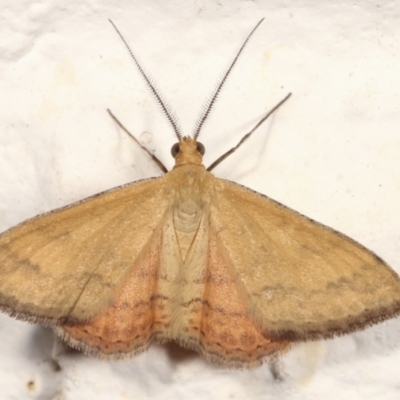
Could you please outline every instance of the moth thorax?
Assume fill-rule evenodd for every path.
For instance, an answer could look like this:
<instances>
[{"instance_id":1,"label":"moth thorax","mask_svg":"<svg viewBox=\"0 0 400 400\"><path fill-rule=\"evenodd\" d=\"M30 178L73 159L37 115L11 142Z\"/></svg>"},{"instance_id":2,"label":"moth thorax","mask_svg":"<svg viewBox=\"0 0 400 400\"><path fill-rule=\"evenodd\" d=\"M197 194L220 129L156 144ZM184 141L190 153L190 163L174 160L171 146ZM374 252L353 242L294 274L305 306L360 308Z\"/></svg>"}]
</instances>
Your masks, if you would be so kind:
<instances>
[{"instance_id":1,"label":"moth thorax","mask_svg":"<svg viewBox=\"0 0 400 400\"><path fill-rule=\"evenodd\" d=\"M195 238L198 228L200 224L203 213L198 209L196 210L179 207L174 210L173 215L173 220L174 228L180 248L182 259L184 261L191 246Z\"/></svg>"}]
</instances>

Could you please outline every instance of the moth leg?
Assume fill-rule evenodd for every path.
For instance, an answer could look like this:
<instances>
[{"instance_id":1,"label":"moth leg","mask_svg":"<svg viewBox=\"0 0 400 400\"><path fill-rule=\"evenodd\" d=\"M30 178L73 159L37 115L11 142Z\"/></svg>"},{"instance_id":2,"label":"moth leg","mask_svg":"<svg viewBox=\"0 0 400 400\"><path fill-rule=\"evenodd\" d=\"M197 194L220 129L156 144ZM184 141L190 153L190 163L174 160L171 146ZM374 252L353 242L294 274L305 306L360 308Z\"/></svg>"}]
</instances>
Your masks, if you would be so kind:
<instances>
[{"instance_id":1,"label":"moth leg","mask_svg":"<svg viewBox=\"0 0 400 400\"><path fill-rule=\"evenodd\" d=\"M59 362L60 355L61 356L70 353L75 352L75 350L71 347L61 338L54 332L53 333L53 346L52 348L50 361L55 371L59 371L63 369L62 368Z\"/></svg>"},{"instance_id":2,"label":"moth leg","mask_svg":"<svg viewBox=\"0 0 400 400\"><path fill-rule=\"evenodd\" d=\"M285 380L284 375L284 366L281 358L277 357L270 360L268 363L270 371L275 381L280 382L284 381Z\"/></svg>"},{"instance_id":3,"label":"moth leg","mask_svg":"<svg viewBox=\"0 0 400 400\"><path fill-rule=\"evenodd\" d=\"M167 169L161 161L137 140L124 126L114 115L108 108L107 111L114 121L119 125L121 129L131 137L144 151L148 154L161 170L163 173L167 173L168 171Z\"/></svg>"}]
</instances>

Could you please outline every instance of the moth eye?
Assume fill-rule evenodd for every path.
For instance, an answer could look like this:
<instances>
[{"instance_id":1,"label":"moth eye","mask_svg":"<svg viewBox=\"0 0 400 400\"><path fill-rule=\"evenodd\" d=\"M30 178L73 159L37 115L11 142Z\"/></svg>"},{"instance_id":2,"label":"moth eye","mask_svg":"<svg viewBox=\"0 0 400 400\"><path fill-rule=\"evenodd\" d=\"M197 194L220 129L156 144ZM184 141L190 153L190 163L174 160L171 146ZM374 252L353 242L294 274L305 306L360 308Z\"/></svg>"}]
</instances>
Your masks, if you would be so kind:
<instances>
[{"instance_id":1,"label":"moth eye","mask_svg":"<svg viewBox=\"0 0 400 400\"><path fill-rule=\"evenodd\" d=\"M171 155L175 158L179 152L180 151L179 147L179 143L176 143L172 146L171 151Z\"/></svg>"},{"instance_id":2,"label":"moth eye","mask_svg":"<svg viewBox=\"0 0 400 400\"><path fill-rule=\"evenodd\" d=\"M197 151L203 156L205 153L205 148L203 144L201 142L197 142Z\"/></svg>"}]
</instances>

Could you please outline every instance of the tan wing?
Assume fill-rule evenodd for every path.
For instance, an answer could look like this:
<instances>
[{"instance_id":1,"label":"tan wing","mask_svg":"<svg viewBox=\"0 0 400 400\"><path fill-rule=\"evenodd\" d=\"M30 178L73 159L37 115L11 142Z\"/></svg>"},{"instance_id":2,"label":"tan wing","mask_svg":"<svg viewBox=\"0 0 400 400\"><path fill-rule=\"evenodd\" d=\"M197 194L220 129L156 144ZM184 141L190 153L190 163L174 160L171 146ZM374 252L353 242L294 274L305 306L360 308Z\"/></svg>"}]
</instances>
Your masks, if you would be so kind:
<instances>
[{"instance_id":1,"label":"tan wing","mask_svg":"<svg viewBox=\"0 0 400 400\"><path fill-rule=\"evenodd\" d=\"M244 301L250 316L264 329L265 336L277 339L298 340L325 338L353 331L394 316L400 313L400 280L396 273L380 258L357 242L290 209L268 198L239 185L219 179L221 185L211 209L211 221L236 271L239 286L244 288Z\"/></svg>"},{"instance_id":2,"label":"tan wing","mask_svg":"<svg viewBox=\"0 0 400 400\"><path fill-rule=\"evenodd\" d=\"M166 210L163 177L134 183L113 189L71 205L31 219L7 231L0 235L0 309L18 318L49 323L72 321L85 321L105 308L127 272L148 242Z\"/></svg>"},{"instance_id":3,"label":"tan wing","mask_svg":"<svg viewBox=\"0 0 400 400\"><path fill-rule=\"evenodd\" d=\"M154 340L161 342L173 340L185 347L196 350L204 356L208 361L233 367L247 367L259 365L266 357L273 357L289 348L289 341L269 339L257 325L249 318L243 299L243 288L238 283L234 267L230 261L216 233L209 225L208 212L203 212L194 234L195 238L186 256L184 266L181 257L173 256L181 253L177 239L177 231L173 219L173 212L167 215L162 226L157 229L124 279L124 284L113 297L113 302L104 312L84 323L67 323L57 327L57 333L61 336L72 346L90 354L112 359L125 358L145 351Z\"/></svg>"},{"instance_id":4,"label":"tan wing","mask_svg":"<svg viewBox=\"0 0 400 400\"><path fill-rule=\"evenodd\" d=\"M123 283L113 298L112 304L103 312L86 322L80 323L75 321L58 326L56 332L73 347L83 351L87 354L114 359L125 358L143 352L149 347L153 340L162 335L168 322L168 315L165 311L167 307L168 296L158 292L163 283L159 281L167 278L159 274L161 235L162 227L160 226L154 233L123 279Z\"/></svg>"},{"instance_id":5,"label":"tan wing","mask_svg":"<svg viewBox=\"0 0 400 400\"><path fill-rule=\"evenodd\" d=\"M205 247L207 248L203 279L192 281L191 288L192 298L187 297L182 305L187 313L187 322L181 325L180 331L176 338L181 345L199 351L207 361L232 367L253 367L259 365L267 358L271 359L277 355L289 349L291 342L284 340L275 340L264 333L259 324L256 324L247 311L245 290L238 280L235 268L215 229L211 226L208 230L208 242ZM196 286L202 286L201 297L196 293Z\"/></svg>"}]
</instances>

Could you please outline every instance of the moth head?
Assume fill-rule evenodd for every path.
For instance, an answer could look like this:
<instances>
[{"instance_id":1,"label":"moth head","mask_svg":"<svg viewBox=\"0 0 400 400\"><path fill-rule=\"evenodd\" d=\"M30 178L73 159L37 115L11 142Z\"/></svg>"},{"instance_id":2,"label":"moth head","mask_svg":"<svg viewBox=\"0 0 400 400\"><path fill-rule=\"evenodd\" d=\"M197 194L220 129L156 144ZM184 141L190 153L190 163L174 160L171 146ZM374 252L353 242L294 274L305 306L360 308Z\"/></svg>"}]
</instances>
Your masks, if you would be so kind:
<instances>
[{"instance_id":1,"label":"moth head","mask_svg":"<svg viewBox=\"0 0 400 400\"><path fill-rule=\"evenodd\" d=\"M203 144L199 142L195 139L188 137L183 137L179 142L174 144L171 149L171 153L175 160L175 167L180 165L191 164L202 164L202 157L205 152L205 148Z\"/></svg>"}]
</instances>

